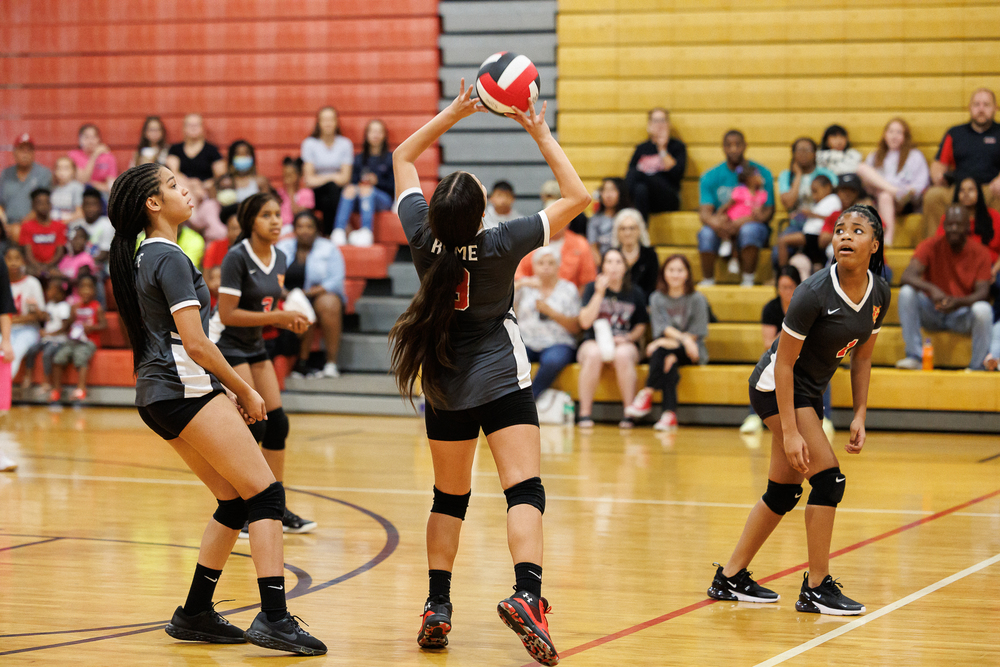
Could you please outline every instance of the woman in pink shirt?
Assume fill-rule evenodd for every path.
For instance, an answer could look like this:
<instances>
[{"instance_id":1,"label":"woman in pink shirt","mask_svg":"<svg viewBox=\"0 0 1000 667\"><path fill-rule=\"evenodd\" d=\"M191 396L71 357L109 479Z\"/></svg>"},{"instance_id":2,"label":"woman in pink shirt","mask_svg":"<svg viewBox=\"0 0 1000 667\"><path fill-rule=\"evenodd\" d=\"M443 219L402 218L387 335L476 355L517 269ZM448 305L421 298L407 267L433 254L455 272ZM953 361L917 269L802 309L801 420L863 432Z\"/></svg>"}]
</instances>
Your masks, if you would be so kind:
<instances>
[{"instance_id":1,"label":"woman in pink shirt","mask_svg":"<svg viewBox=\"0 0 1000 667\"><path fill-rule=\"evenodd\" d=\"M118 174L116 160L108 147L102 142L100 132L96 125L88 123L81 126L78 136L80 148L69 152L69 156L77 166L77 180L85 184L89 184L100 191L106 199L111 186Z\"/></svg>"}]
</instances>

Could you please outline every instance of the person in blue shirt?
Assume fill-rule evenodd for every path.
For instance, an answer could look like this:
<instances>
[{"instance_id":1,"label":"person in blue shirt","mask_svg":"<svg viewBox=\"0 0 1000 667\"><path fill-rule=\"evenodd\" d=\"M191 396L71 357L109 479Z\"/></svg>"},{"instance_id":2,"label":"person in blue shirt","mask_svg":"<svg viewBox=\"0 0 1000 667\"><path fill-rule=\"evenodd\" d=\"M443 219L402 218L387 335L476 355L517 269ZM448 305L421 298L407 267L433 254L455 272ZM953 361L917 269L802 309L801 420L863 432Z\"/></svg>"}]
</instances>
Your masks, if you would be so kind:
<instances>
[{"instance_id":1,"label":"person in blue shirt","mask_svg":"<svg viewBox=\"0 0 1000 667\"><path fill-rule=\"evenodd\" d=\"M723 136L723 150L726 156L725 161L703 174L699 184L700 193L699 216L703 226L698 235L698 243L702 269L702 285L714 285L715 262L718 256L732 256L739 264L742 285L752 287L760 248L766 245L770 237L769 223L774 213L773 178L769 170L762 165L745 159L746 141L741 131L731 129ZM744 165L753 166L763 177L767 199L764 205L755 209L751 219L740 223L731 221L722 208L728 202L731 192L738 184L738 172ZM734 250L738 250L739 258L732 254Z\"/></svg>"}]
</instances>

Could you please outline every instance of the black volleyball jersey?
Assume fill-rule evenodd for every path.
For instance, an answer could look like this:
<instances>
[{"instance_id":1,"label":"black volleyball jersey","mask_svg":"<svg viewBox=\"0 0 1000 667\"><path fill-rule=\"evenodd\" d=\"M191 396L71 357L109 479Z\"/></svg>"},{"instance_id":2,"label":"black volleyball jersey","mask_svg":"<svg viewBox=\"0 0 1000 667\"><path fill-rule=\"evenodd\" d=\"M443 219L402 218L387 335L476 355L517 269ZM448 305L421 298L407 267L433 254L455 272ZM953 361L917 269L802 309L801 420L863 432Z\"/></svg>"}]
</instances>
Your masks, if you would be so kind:
<instances>
[{"instance_id":1,"label":"black volleyball jersey","mask_svg":"<svg viewBox=\"0 0 1000 667\"><path fill-rule=\"evenodd\" d=\"M271 250L271 262L265 265L253 251L250 241L246 239L230 248L223 261L219 293L239 297L238 308L249 311L267 313L276 308L282 295L286 265L284 254L274 246ZM217 312L213 318L211 336L223 353L236 352L263 352L262 327L225 327Z\"/></svg>"},{"instance_id":2,"label":"black volleyball jersey","mask_svg":"<svg viewBox=\"0 0 1000 667\"><path fill-rule=\"evenodd\" d=\"M184 348L173 318L175 311L192 306L198 306L203 328L207 334L210 314L210 294L201 274L177 244L162 238L146 238L141 244L135 258L135 282L141 315L148 335L146 348L137 367L136 392L135 404L140 407L147 406L158 401L200 397L223 388L219 381L193 361Z\"/></svg>"},{"instance_id":3,"label":"black volleyball jersey","mask_svg":"<svg viewBox=\"0 0 1000 667\"><path fill-rule=\"evenodd\" d=\"M513 278L517 267L524 255L549 242L549 222L543 211L534 215L505 222L496 227L481 230L472 244L455 250L464 268L464 280L457 286L454 306L456 311L450 338L454 352L455 369L442 369L442 385L448 404L441 409L460 410L481 405L531 385L530 367L513 310ZM432 235L427 222L428 205L420 189L412 188L402 193L399 199L398 214L410 245L416 270L421 278L444 247Z\"/></svg>"},{"instance_id":4,"label":"black volleyball jersey","mask_svg":"<svg viewBox=\"0 0 1000 667\"><path fill-rule=\"evenodd\" d=\"M873 335L879 332L890 302L890 288L884 280L868 271L868 288L860 304L854 304L840 288L835 264L812 275L796 288L782 324L782 331L769 350L761 357L750 378L750 385L763 392L775 391L774 369L780 336L790 335L803 341L802 349L793 369L795 394L811 397L820 397L842 360L854 347L862 345Z\"/></svg>"}]
</instances>

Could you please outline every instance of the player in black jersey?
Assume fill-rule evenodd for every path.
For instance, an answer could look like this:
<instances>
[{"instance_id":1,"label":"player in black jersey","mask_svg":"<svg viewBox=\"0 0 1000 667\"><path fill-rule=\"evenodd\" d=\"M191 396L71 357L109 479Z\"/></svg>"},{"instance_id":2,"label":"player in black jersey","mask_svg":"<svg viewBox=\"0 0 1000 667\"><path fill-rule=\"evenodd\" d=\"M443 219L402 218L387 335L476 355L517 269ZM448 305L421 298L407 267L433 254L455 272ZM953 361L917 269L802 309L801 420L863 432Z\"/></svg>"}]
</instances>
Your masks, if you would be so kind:
<instances>
[{"instance_id":1,"label":"player in black jersey","mask_svg":"<svg viewBox=\"0 0 1000 667\"><path fill-rule=\"evenodd\" d=\"M285 448L290 422L283 410L279 385L273 365L266 351L263 336L263 327L268 325L290 330L297 334L304 332L310 324L306 316L298 312L279 310L278 303L283 297L286 257L275 246L280 236L282 225L279 199L271 193L257 193L240 203L237 214L242 233L223 260L217 312L209 335L239 376L263 396L268 418L250 427L255 439L262 444L264 457L278 482L284 482ZM282 520L284 533L305 533L317 527L315 522L301 518L286 507ZM248 537L245 525L240 537Z\"/></svg>"},{"instance_id":2,"label":"player in black jersey","mask_svg":"<svg viewBox=\"0 0 1000 667\"><path fill-rule=\"evenodd\" d=\"M176 243L178 227L191 216L191 199L169 170L155 163L132 167L116 179L109 196L108 214L115 231L109 258L115 297L132 346L136 378L136 404L143 422L169 443L218 500L218 506L203 535L195 573L186 603L176 610L166 632L177 639L218 643L253 643L263 647L309 655L326 654L326 646L303 630L288 612L285 601L281 523L284 507L284 490L267 465L245 424L265 419L265 401L231 367L207 336L210 296L202 276ZM262 609L246 632L231 625L214 610L212 602L215 587L242 525L248 520ZM144 230L146 238L136 252L136 238ZM233 393L227 398L223 385Z\"/></svg>"},{"instance_id":3,"label":"player in black jersey","mask_svg":"<svg viewBox=\"0 0 1000 667\"><path fill-rule=\"evenodd\" d=\"M563 197L538 214L483 229L487 193L479 179L466 172L455 172L441 180L428 204L423 197L414 160L459 120L483 109L462 80L461 94L442 112L401 144L393 155L400 216L422 285L390 333L392 365L401 391L410 396L419 371L426 400L425 421L435 473L434 499L426 530L430 585L417 643L424 648L444 648L451 625L450 582L462 525L470 499L472 464L481 428L493 454L507 501L508 544L515 564L516 593L498 604L498 613L539 663L553 666L559 659L544 620L548 602L541 597L544 491L540 477L540 436L536 409L530 389L530 366L513 311L513 276L520 260L564 227L590 203L590 195L544 121L545 110L511 116L529 132L555 175Z\"/></svg>"},{"instance_id":4,"label":"player in black jersey","mask_svg":"<svg viewBox=\"0 0 1000 667\"><path fill-rule=\"evenodd\" d=\"M750 379L751 404L773 434L767 491L751 512L739 541L727 564L718 568L708 596L718 599L768 603L778 601L778 594L757 584L746 568L785 514L794 508L803 492L802 481L808 477L811 487L805 512L810 570L805 574L796 606L797 611L838 615L856 615L865 612L865 606L846 597L829 573L829 553L836 508L843 497L846 477L822 428L822 393L844 357L850 352L854 416L846 452L859 454L866 441L865 422L872 352L889 304L891 290L881 276L883 265L883 228L877 211L869 206L853 206L845 210L836 223L833 242L835 264L810 276L795 290L778 337L758 363Z\"/></svg>"}]
</instances>

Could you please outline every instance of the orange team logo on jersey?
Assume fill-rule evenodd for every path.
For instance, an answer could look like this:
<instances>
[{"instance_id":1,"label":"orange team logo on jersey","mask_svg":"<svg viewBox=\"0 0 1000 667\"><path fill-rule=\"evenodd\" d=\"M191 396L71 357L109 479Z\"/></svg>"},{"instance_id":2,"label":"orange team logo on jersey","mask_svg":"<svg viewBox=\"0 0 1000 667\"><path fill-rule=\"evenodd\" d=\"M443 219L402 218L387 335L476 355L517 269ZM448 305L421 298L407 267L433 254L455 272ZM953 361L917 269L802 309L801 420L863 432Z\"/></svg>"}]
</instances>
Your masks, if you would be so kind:
<instances>
[{"instance_id":1,"label":"orange team logo on jersey","mask_svg":"<svg viewBox=\"0 0 1000 667\"><path fill-rule=\"evenodd\" d=\"M874 306L873 311L873 324L875 324L879 315L881 310L881 306Z\"/></svg>"},{"instance_id":2,"label":"orange team logo on jersey","mask_svg":"<svg viewBox=\"0 0 1000 667\"><path fill-rule=\"evenodd\" d=\"M285 275L283 274L278 274L277 277L278 283L279 281L279 286L283 288L284 287L284 283Z\"/></svg>"},{"instance_id":3,"label":"orange team logo on jersey","mask_svg":"<svg viewBox=\"0 0 1000 667\"><path fill-rule=\"evenodd\" d=\"M836 354L837 358L844 358L851 349L858 343L858 338L851 341L843 348Z\"/></svg>"}]
</instances>

